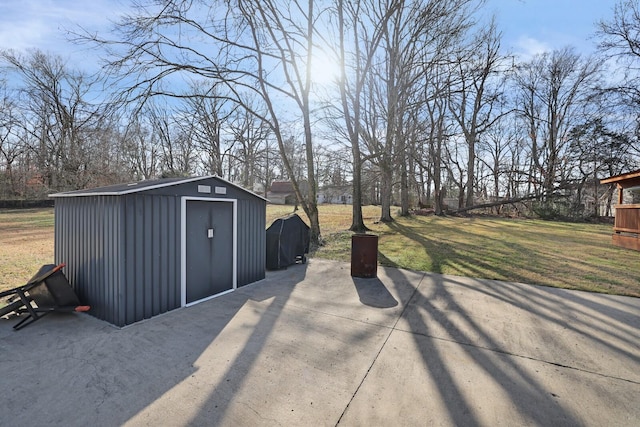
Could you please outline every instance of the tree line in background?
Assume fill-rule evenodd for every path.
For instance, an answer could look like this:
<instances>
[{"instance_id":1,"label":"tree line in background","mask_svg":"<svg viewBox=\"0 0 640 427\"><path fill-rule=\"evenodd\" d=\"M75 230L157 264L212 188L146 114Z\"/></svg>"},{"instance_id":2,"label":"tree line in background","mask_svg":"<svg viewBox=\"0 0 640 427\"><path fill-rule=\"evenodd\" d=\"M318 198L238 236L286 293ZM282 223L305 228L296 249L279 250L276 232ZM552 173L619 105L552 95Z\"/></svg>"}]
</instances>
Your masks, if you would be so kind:
<instances>
[{"instance_id":1,"label":"tree line in background","mask_svg":"<svg viewBox=\"0 0 640 427\"><path fill-rule=\"evenodd\" d=\"M599 55L584 57L570 47L521 60L502 51L500 30L490 17L482 18L481 0L408 0L312 1L244 0L207 2L171 0L138 5L105 36L81 28L70 37L102 52L104 67L97 76L78 70L57 54L38 51L0 51L4 79L0 80L0 199L40 198L49 193L152 178L214 174L264 195L273 180L291 180L300 204L310 218L313 241L321 240L316 193L325 187L349 187L353 198L353 231L365 231L361 210L362 203L381 204L381 221L391 221L391 207L397 205L404 216L417 207L431 207L439 215L451 204L459 211L483 204L496 210L528 200L527 208L544 215L586 216L608 214L599 207L611 205L612 189L599 189L598 179L640 168L640 73L640 8L637 0L623 0L615 6L613 19L598 24ZM333 73L323 81L322 72Z\"/></svg>"}]
</instances>

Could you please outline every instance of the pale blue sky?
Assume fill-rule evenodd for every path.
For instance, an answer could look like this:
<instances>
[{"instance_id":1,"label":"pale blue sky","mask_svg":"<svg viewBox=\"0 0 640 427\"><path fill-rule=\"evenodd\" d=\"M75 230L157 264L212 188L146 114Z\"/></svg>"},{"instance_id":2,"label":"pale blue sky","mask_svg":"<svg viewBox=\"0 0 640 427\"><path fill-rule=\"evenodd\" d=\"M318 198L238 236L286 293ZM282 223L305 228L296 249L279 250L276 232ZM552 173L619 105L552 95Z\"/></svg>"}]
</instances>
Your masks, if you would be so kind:
<instances>
[{"instance_id":1,"label":"pale blue sky","mask_svg":"<svg viewBox=\"0 0 640 427\"><path fill-rule=\"evenodd\" d=\"M503 47L511 52L526 58L533 54L572 45L585 54L593 52L594 41L589 39L595 31L594 23L599 19L611 17L615 0L488 0L484 12L497 14L498 24L504 35ZM110 19L114 20L131 3L127 0L86 0L81 2L77 0L0 0L0 49L12 48L18 50L37 48L67 57L80 65L91 57L91 53L69 43L65 38L64 29L79 24L88 29L102 31L108 29Z\"/></svg>"},{"instance_id":2,"label":"pale blue sky","mask_svg":"<svg viewBox=\"0 0 640 427\"><path fill-rule=\"evenodd\" d=\"M595 50L595 41L593 37L596 30L596 22L601 19L609 20L613 15L613 8L618 0L487 0L486 12L496 13L499 27L503 33L503 47L516 54L526 57L545 51L563 48L568 45L573 45L580 53L589 54Z\"/></svg>"},{"instance_id":3,"label":"pale blue sky","mask_svg":"<svg viewBox=\"0 0 640 427\"><path fill-rule=\"evenodd\" d=\"M120 0L0 0L0 48L4 49L9 48L20 50L27 48L39 48L61 53L70 51L70 43L66 40L64 29L73 27L79 24L87 28L93 28L101 30L108 28L109 19L117 17L117 11L124 9Z\"/></svg>"}]
</instances>

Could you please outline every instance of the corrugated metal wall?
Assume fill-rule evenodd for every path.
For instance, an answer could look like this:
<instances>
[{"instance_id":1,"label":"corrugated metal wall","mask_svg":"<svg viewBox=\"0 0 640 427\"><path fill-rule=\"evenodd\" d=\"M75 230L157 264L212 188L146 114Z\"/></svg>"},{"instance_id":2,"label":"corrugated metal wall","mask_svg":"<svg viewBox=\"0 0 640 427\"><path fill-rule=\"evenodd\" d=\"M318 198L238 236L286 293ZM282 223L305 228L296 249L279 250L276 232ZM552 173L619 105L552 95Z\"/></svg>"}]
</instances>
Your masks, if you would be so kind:
<instances>
[{"instance_id":1,"label":"corrugated metal wall","mask_svg":"<svg viewBox=\"0 0 640 427\"><path fill-rule=\"evenodd\" d=\"M237 283L238 287L246 285L265 278L266 262L265 249L266 251L265 215L266 201L256 198L238 200L238 219L238 233L237 240L238 244L237 265Z\"/></svg>"},{"instance_id":2,"label":"corrugated metal wall","mask_svg":"<svg viewBox=\"0 0 640 427\"><path fill-rule=\"evenodd\" d=\"M117 325L129 324L180 307L180 199L176 197L146 194L132 194L123 197L125 201L124 242L123 260L124 284L122 288L125 303L122 308Z\"/></svg>"},{"instance_id":3,"label":"corrugated metal wall","mask_svg":"<svg viewBox=\"0 0 640 427\"><path fill-rule=\"evenodd\" d=\"M181 297L180 251L181 247L181 195L199 195L191 189L198 183L182 187L178 186L117 196L100 196L57 197L55 201L55 258L57 263L67 262L65 272L82 301L92 306L91 314L116 325L123 326L180 307ZM237 199L237 285L242 286L265 278L265 217L266 203L263 199L231 187L226 197Z\"/></svg>"},{"instance_id":4,"label":"corrugated metal wall","mask_svg":"<svg viewBox=\"0 0 640 427\"><path fill-rule=\"evenodd\" d=\"M121 288L122 284L122 273L120 261L122 252L121 213L120 199L112 196L61 198L55 201L55 263L65 262L67 266L64 271L82 302L91 303L91 313L97 317L117 324L118 309L123 303Z\"/></svg>"}]
</instances>

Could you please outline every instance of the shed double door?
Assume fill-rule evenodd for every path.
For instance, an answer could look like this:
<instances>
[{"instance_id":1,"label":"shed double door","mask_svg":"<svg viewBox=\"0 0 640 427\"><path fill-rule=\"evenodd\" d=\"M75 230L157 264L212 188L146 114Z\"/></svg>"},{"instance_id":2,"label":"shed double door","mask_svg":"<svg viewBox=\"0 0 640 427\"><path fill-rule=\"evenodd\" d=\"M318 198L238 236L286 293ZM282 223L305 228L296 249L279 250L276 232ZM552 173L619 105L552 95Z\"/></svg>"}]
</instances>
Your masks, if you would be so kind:
<instances>
[{"instance_id":1,"label":"shed double door","mask_svg":"<svg viewBox=\"0 0 640 427\"><path fill-rule=\"evenodd\" d=\"M187 304L233 289L233 203L228 202L193 200L188 200L186 207L186 300Z\"/></svg>"}]
</instances>

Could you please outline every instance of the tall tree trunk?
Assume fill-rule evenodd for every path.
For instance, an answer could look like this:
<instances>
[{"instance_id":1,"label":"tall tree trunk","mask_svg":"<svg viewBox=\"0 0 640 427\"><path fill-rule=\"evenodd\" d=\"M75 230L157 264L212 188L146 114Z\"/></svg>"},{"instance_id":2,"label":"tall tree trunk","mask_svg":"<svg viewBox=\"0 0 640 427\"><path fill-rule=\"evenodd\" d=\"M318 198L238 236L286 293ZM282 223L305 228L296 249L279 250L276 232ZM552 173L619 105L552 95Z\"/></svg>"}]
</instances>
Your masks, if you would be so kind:
<instances>
[{"instance_id":1,"label":"tall tree trunk","mask_svg":"<svg viewBox=\"0 0 640 427\"><path fill-rule=\"evenodd\" d=\"M392 222L393 220L391 216L392 187L393 179L393 172L390 165L388 165L386 160L380 162L381 176L381 213L380 222Z\"/></svg>"},{"instance_id":2,"label":"tall tree trunk","mask_svg":"<svg viewBox=\"0 0 640 427\"><path fill-rule=\"evenodd\" d=\"M401 168L400 187L401 209L400 216L409 216L409 183L406 158L407 158L406 154L404 149L401 150L399 165Z\"/></svg>"},{"instance_id":3,"label":"tall tree trunk","mask_svg":"<svg viewBox=\"0 0 640 427\"><path fill-rule=\"evenodd\" d=\"M352 144L353 162L353 171L352 218L352 223L350 229L348 230L360 233L369 230L364 224L362 212L362 166L361 155L358 142L357 144Z\"/></svg>"},{"instance_id":4,"label":"tall tree trunk","mask_svg":"<svg viewBox=\"0 0 640 427\"><path fill-rule=\"evenodd\" d=\"M473 206L474 202L474 192L475 170L476 153L475 144L476 135L475 132L471 132L467 141L468 149L467 177L467 181L465 186L466 196L466 200L464 203L464 207L469 207Z\"/></svg>"},{"instance_id":5,"label":"tall tree trunk","mask_svg":"<svg viewBox=\"0 0 640 427\"><path fill-rule=\"evenodd\" d=\"M364 232L368 230L364 223L362 215L362 158L360 148L360 105L361 93L367 66L364 71L358 66L355 73L353 85L349 85L346 69L347 56L345 35L346 33L345 4L343 0L338 0L337 2L340 67L340 74L338 83L340 94L341 106L352 151L353 159L352 212L352 223L349 231ZM361 51L356 43L356 61L360 60ZM358 40L358 27L356 23L351 29ZM348 104L350 98L353 105Z\"/></svg>"},{"instance_id":6,"label":"tall tree trunk","mask_svg":"<svg viewBox=\"0 0 640 427\"><path fill-rule=\"evenodd\" d=\"M430 145L431 157L433 161L433 173L432 178L434 185L434 209L436 215L443 215L444 194L442 186L441 177L442 151L442 143L444 131L443 127L442 118L441 118L436 121L437 127L436 134L434 140L430 141Z\"/></svg>"}]
</instances>

